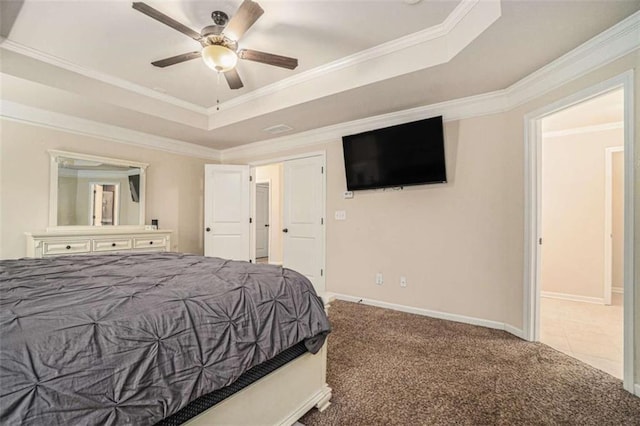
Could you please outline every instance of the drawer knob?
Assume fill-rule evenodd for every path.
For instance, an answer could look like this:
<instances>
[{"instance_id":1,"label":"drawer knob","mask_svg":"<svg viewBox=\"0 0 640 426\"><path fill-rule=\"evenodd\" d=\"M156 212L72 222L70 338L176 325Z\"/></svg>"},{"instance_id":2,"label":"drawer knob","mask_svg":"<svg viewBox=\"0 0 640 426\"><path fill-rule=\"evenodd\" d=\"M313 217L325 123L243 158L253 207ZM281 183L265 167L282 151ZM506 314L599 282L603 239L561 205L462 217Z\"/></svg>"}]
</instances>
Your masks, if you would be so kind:
<instances>
[{"instance_id":1,"label":"drawer knob","mask_svg":"<svg viewBox=\"0 0 640 426\"><path fill-rule=\"evenodd\" d=\"M153 243L153 241L150 241L149 244L152 245Z\"/></svg>"},{"instance_id":2,"label":"drawer knob","mask_svg":"<svg viewBox=\"0 0 640 426\"><path fill-rule=\"evenodd\" d=\"M72 246L68 245L67 244L66 249L70 250L68 249L71 249L71 247Z\"/></svg>"},{"instance_id":3,"label":"drawer knob","mask_svg":"<svg viewBox=\"0 0 640 426\"><path fill-rule=\"evenodd\" d=\"M111 245L112 247L116 247L116 243L112 243Z\"/></svg>"}]
</instances>

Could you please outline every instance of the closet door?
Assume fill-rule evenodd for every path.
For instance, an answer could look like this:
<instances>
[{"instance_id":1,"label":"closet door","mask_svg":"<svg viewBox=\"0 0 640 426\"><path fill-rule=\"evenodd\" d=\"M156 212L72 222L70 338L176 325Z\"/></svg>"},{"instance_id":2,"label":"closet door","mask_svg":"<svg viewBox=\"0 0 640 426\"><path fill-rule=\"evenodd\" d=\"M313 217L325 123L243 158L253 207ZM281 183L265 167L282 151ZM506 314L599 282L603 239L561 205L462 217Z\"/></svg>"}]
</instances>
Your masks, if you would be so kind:
<instances>
[{"instance_id":1,"label":"closet door","mask_svg":"<svg viewBox=\"0 0 640 426\"><path fill-rule=\"evenodd\" d=\"M204 251L205 256L218 257L228 259L250 261L250 170L248 165L205 165L205 196Z\"/></svg>"},{"instance_id":2,"label":"closet door","mask_svg":"<svg viewBox=\"0 0 640 426\"><path fill-rule=\"evenodd\" d=\"M324 264L324 203L325 198L324 179L324 156L319 156L290 160L284 162L283 249L283 266L297 271L308 277L318 293L323 293L325 289Z\"/></svg>"}]
</instances>

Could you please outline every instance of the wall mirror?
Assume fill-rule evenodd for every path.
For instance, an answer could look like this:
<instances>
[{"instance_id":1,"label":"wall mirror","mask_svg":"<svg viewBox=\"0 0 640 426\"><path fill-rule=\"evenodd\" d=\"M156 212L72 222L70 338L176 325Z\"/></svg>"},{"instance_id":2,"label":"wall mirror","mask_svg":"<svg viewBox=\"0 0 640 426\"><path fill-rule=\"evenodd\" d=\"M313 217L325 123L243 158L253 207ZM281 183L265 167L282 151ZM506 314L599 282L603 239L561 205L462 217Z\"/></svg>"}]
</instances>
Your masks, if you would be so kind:
<instances>
[{"instance_id":1,"label":"wall mirror","mask_svg":"<svg viewBox=\"0 0 640 426\"><path fill-rule=\"evenodd\" d=\"M145 171L148 164L124 160L54 150L50 150L51 161L50 202L49 228L61 228L113 227L117 226L136 227L144 227L145 213Z\"/></svg>"}]
</instances>

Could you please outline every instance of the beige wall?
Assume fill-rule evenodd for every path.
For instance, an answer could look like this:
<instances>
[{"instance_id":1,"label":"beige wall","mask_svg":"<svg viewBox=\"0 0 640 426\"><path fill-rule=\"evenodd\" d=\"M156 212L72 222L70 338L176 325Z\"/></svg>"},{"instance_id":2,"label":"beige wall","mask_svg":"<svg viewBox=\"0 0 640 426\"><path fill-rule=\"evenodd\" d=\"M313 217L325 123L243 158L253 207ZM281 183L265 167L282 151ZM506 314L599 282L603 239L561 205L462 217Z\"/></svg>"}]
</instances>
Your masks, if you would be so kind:
<instances>
[{"instance_id":1,"label":"beige wall","mask_svg":"<svg viewBox=\"0 0 640 426\"><path fill-rule=\"evenodd\" d=\"M502 322L517 328L523 327L524 183L523 117L528 113L628 70L640 68L639 50L508 112L446 123L445 129L449 184L409 188L402 191L380 191L358 192L352 200L342 199L345 183L340 139L268 156L248 156L245 161L254 161L325 149L327 154L327 290L395 303ZM45 149L53 148L150 162L147 218L160 218L160 227L176 229L173 241L181 251L202 252L203 161L2 120L0 158L1 197L0 201L1 257L15 257L24 254L24 232L46 227L48 214L48 156ZM635 305L640 306L640 166L637 160L640 153L640 87L636 76L635 93L635 251ZM636 353L640 353L640 314L635 309ZM339 223L331 219L335 210L347 210L347 220ZM377 287L373 281L376 272L384 272L386 284ZM400 273L408 277L408 287L400 288L397 281ZM640 382L640 358L635 358L636 376Z\"/></svg>"},{"instance_id":2,"label":"beige wall","mask_svg":"<svg viewBox=\"0 0 640 426\"><path fill-rule=\"evenodd\" d=\"M602 299L604 295L605 248L604 244L605 224L605 174L606 148L624 145L623 129L610 130L542 138L542 157L541 222L543 242L541 249L541 273L540 282L542 291L547 292Z\"/></svg>"},{"instance_id":3,"label":"beige wall","mask_svg":"<svg viewBox=\"0 0 640 426\"><path fill-rule=\"evenodd\" d=\"M266 181L270 181L270 216L269 239L270 244L269 261L271 263L282 264L283 259L282 228L283 182L283 169L282 162L268 165L256 167L256 182Z\"/></svg>"},{"instance_id":4,"label":"beige wall","mask_svg":"<svg viewBox=\"0 0 640 426\"><path fill-rule=\"evenodd\" d=\"M124 159L148 163L146 197L146 224L153 218L159 219L160 228L173 230L171 250L203 254L202 224L203 220L203 166L210 161L127 145L2 119L0 123L0 176L1 187L0 220L0 258L17 258L25 255L25 232L44 230L48 225L49 185L49 156L46 150L55 149Z\"/></svg>"},{"instance_id":5,"label":"beige wall","mask_svg":"<svg viewBox=\"0 0 640 426\"><path fill-rule=\"evenodd\" d=\"M408 188L403 191L359 192L350 201L342 198L345 182L340 140L329 140L324 143L270 155L248 156L243 159L234 159L234 163L255 161L321 150L327 152L327 291L342 293L420 308L435 310L502 322L517 328L523 327L524 218L524 118L526 114L629 70L640 68L640 51L636 51L508 112L446 123L445 130L449 183L443 185ZM636 307L640 305L640 255L635 255ZM640 215L635 215L635 252L640 254ZM640 172L635 166L635 204L640 207ZM640 114L636 114L635 152L640 153ZM331 219L335 210L347 210L347 220L339 223ZM635 323L637 353L640 353L640 315L636 314ZM374 279L375 272L383 272L386 277L384 286L375 286ZM408 277L408 286L400 289L397 280L401 273ZM640 107L640 84L635 83L635 107ZM640 358L636 358L636 375L640 381Z\"/></svg>"}]
</instances>

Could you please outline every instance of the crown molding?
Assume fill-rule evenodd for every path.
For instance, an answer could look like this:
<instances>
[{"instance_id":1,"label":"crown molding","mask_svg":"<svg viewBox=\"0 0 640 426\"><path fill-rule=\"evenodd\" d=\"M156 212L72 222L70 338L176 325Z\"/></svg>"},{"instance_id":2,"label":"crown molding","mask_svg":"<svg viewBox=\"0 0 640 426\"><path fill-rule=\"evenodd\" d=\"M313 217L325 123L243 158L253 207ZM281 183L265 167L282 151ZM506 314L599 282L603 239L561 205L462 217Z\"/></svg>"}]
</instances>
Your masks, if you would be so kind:
<instances>
[{"instance_id":1,"label":"crown molding","mask_svg":"<svg viewBox=\"0 0 640 426\"><path fill-rule=\"evenodd\" d=\"M13 121L44 127L115 142L187 156L210 159L220 162L221 156L220 151L184 141L157 136L146 133L54 112L49 111L9 101L4 100L0 102L0 118Z\"/></svg>"},{"instance_id":2,"label":"crown molding","mask_svg":"<svg viewBox=\"0 0 640 426\"><path fill-rule=\"evenodd\" d=\"M325 127L293 135L275 138L227 149L221 151L221 162L226 162L244 159L249 157L279 153L288 150L301 148L341 139L342 135L354 134L378 128L422 119L442 114L444 121L451 121L503 112L508 109L508 102L503 90L489 93L391 113Z\"/></svg>"},{"instance_id":3,"label":"crown molding","mask_svg":"<svg viewBox=\"0 0 640 426\"><path fill-rule=\"evenodd\" d=\"M512 108L526 103L538 97L594 70L616 60L640 47L640 12L637 12L592 38L576 48L517 82L506 89L509 97L510 104Z\"/></svg>"},{"instance_id":4,"label":"crown molding","mask_svg":"<svg viewBox=\"0 0 640 426\"><path fill-rule=\"evenodd\" d=\"M496 8L500 11L498 0L462 0L442 23L379 45L315 68L253 91L247 94L234 98L219 105L220 111L217 110L218 106L211 107L207 110L211 116L267 96L275 94L285 89L323 77L346 68L352 67L402 50L440 38L448 36L470 13L475 8ZM450 60L453 55L448 55Z\"/></svg>"},{"instance_id":5,"label":"crown molding","mask_svg":"<svg viewBox=\"0 0 640 426\"><path fill-rule=\"evenodd\" d=\"M5 38L0 39L0 48L37 60L109 85L199 114L208 118L207 130L230 124L229 120L217 120L216 117L224 117L227 110L273 95L300 84L324 77L337 71L404 50L440 38L448 36L454 29L464 23L465 18L475 22L473 26L477 26L477 20L483 20L491 23L500 16L500 2L496 0L462 0L442 23L366 50L264 87L214 106L205 107L186 101L93 69L76 64L56 56L21 44ZM476 9L481 11L471 18L470 12ZM447 61L454 55L446 52ZM235 113L230 117L236 117ZM179 120L183 124L189 124Z\"/></svg>"},{"instance_id":6,"label":"crown molding","mask_svg":"<svg viewBox=\"0 0 640 426\"><path fill-rule=\"evenodd\" d=\"M321 143L350 134L442 114L445 122L509 111L611 62L640 48L640 11L636 13L594 37L568 53L503 90L416 108L326 127L294 135L271 139L226 149L221 152L222 162L244 159L254 156L268 155Z\"/></svg>"},{"instance_id":7,"label":"crown molding","mask_svg":"<svg viewBox=\"0 0 640 426\"><path fill-rule=\"evenodd\" d=\"M613 130L618 130L624 128L624 121L619 121L617 122L613 122L601 124L577 127L554 131L550 131L542 133L542 138L554 138L582 134Z\"/></svg>"},{"instance_id":8,"label":"crown molding","mask_svg":"<svg viewBox=\"0 0 640 426\"><path fill-rule=\"evenodd\" d=\"M208 115L207 108L194 104L134 83L129 81L106 74L87 67L81 66L61 58L21 44L5 38L0 41L0 48L52 65L83 76L144 96L170 104L199 114Z\"/></svg>"}]
</instances>

